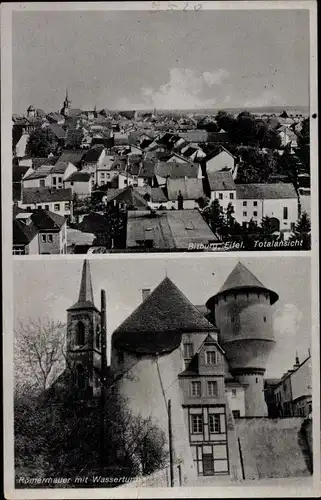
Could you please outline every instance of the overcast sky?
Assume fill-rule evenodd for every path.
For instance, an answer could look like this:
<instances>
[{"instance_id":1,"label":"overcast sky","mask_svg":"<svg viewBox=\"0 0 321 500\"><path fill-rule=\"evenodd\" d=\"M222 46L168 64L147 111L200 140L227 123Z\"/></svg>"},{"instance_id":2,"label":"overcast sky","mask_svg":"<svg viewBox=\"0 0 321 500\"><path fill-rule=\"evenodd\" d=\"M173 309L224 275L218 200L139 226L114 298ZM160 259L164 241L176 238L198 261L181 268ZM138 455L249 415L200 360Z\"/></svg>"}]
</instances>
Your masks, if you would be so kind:
<instances>
[{"instance_id":1,"label":"overcast sky","mask_svg":"<svg viewBox=\"0 0 321 500\"><path fill-rule=\"evenodd\" d=\"M238 262L237 258L219 257L192 258L179 256L168 259L163 258L122 258L96 259L90 261L96 307L100 308L100 290L105 288L107 299L107 325L109 347L111 334L116 328L142 301L142 288L154 289L165 277L166 273L194 305L204 305L210 296L218 292L227 277ZM311 345L311 334L310 259L306 257L261 257L239 259L268 288L275 290L279 295L279 299L273 307L274 329L276 346L269 359L266 376L276 378L293 366L296 349L302 362L305 358ZM48 318L66 322L66 309L77 301L79 290L83 260L71 260L50 258L50 260L27 260L14 262L14 310L15 325L19 321L26 322L30 318Z\"/></svg>"},{"instance_id":2,"label":"overcast sky","mask_svg":"<svg viewBox=\"0 0 321 500\"><path fill-rule=\"evenodd\" d=\"M60 109L67 86L73 107L85 109L99 108L124 109L216 108L281 105L308 106L309 39L308 10L250 11L203 11L195 12L172 11L154 12L143 11L59 12L13 12L13 112L24 113L30 104L47 111Z\"/></svg>"}]
</instances>

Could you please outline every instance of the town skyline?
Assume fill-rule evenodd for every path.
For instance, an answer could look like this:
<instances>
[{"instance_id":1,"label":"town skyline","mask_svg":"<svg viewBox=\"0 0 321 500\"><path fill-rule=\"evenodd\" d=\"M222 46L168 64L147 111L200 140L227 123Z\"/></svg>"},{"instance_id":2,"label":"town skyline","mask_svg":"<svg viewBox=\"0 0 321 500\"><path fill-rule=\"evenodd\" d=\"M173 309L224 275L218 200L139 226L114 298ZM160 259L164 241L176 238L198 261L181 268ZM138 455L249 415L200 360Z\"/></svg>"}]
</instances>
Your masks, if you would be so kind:
<instances>
[{"instance_id":1,"label":"town skyline","mask_svg":"<svg viewBox=\"0 0 321 500\"><path fill-rule=\"evenodd\" d=\"M110 349L111 334L136 308L142 302L142 289L147 288L153 290L167 275L194 305L202 305L221 288L227 277L239 261L243 264L268 288L277 292L280 298L272 308L274 312L273 321L276 345L267 363L266 378L280 376L293 366L296 350L302 362L307 357L311 344L310 288L301 289L298 284L306 281L310 271L309 259L305 257L287 257L286 262L278 257L256 258L204 258L197 260L187 257L183 258L99 260L91 259L90 264L95 304L100 309L100 290L105 289L107 297L107 310L108 354ZM76 302L78 296L83 259L58 261L54 259L49 267L46 261L16 261L14 268L15 308L15 328L19 321L48 317L57 321L66 322L66 310ZM32 286L32 293L25 294L36 277L37 286ZM59 274L59 283L53 278ZM140 267L144 269L144 274L139 272ZM48 290L44 298L43 289ZM274 271L271 275L271 267Z\"/></svg>"},{"instance_id":2,"label":"town skyline","mask_svg":"<svg viewBox=\"0 0 321 500\"><path fill-rule=\"evenodd\" d=\"M13 112L24 113L29 105L33 104L41 109L55 110L60 108L62 96L68 86L73 107L84 109L102 108L143 110L156 108L190 110L228 108L247 108L273 106L308 106L309 44L308 11L205 11L195 12L150 12L146 11L60 12L13 12ZM248 30L249 15L251 19L251 31ZM70 30L70 26L77 26L77 30Z\"/></svg>"}]
</instances>

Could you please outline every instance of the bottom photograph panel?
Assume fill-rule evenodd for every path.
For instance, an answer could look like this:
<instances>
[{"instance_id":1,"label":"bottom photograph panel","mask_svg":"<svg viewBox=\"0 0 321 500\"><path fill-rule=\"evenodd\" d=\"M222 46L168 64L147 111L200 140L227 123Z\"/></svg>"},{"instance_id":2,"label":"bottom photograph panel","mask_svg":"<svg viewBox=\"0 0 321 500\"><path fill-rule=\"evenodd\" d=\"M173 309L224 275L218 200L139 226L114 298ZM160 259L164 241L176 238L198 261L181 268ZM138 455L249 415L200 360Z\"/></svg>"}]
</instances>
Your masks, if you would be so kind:
<instances>
[{"instance_id":1,"label":"bottom photograph panel","mask_svg":"<svg viewBox=\"0 0 321 500\"><path fill-rule=\"evenodd\" d=\"M177 256L163 258L130 257L126 258L105 257L86 259L14 260L14 418L15 488L110 488L192 486L273 482L277 479L298 478L299 483L312 481L312 397L310 259L304 256L234 258L225 256Z\"/></svg>"}]
</instances>

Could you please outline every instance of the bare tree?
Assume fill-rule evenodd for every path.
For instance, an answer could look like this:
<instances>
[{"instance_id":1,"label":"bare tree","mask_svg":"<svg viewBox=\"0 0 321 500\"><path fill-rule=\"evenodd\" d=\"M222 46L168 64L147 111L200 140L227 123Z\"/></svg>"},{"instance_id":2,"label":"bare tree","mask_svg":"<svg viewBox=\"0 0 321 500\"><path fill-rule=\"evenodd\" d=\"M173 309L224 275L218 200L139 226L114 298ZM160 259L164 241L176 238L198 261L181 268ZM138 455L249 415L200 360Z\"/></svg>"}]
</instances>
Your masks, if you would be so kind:
<instances>
[{"instance_id":1,"label":"bare tree","mask_svg":"<svg viewBox=\"0 0 321 500\"><path fill-rule=\"evenodd\" d=\"M37 393L41 393L49 387L57 377L65 369L65 358L66 332L65 325L59 321L55 321L48 318L43 319L39 318L35 320L30 319L25 323L20 323L14 333L15 382L15 390L19 392L23 391L25 393L27 387Z\"/></svg>"}]
</instances>

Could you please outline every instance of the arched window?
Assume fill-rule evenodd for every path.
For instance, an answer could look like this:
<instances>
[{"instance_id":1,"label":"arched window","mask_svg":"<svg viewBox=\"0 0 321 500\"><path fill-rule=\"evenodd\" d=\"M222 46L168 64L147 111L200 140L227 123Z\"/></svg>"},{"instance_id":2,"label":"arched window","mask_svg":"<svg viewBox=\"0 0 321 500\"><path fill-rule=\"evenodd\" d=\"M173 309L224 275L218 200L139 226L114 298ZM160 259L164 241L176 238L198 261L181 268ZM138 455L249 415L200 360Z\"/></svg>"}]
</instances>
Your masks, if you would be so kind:
<instances>
[{"instance_id":1,"label":"arched window","mask_svg":"<svg viewBox=\"0 0 321 500\"><path fill-rule=\"evenodd\" d=\"M81 346L85 344L85 327L82 321L79 321L77 325L76 336L76 344Z\"/></svg>"},{"instance_id":2,"label":"arched window","mask_svg":"<svg viewBox=\"0 0 321 500\"><path fill-rule=\"evenodd\" d=\"M76 368L76 384L78 388L82 390L85 389L86 385L85 375L83 366L80 364L78 364Z\"/></svg>"},{"instance_id":3,"label":"arched window","mask_svg":"<svg viewBox=\"0 0 321 500\"><path fill-rule=\"evenodd\" d=\"M98 324L96 327L95 344L97 349L100 349L100 329Z\"/></svg>"}]
</instances>

